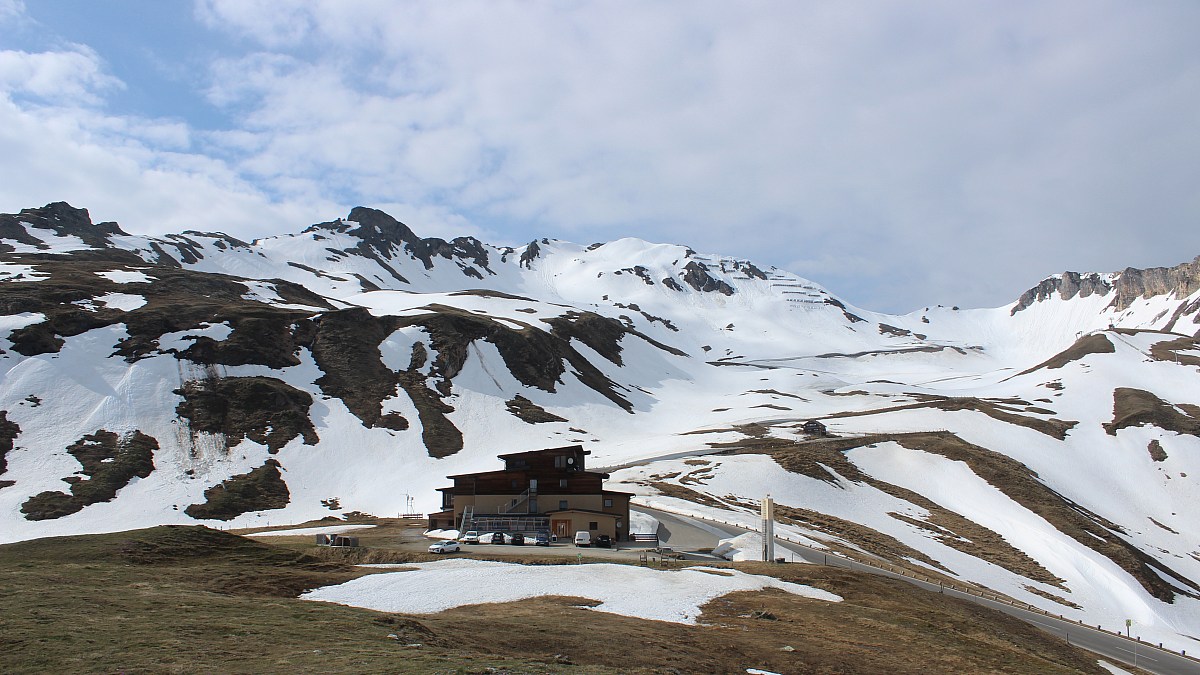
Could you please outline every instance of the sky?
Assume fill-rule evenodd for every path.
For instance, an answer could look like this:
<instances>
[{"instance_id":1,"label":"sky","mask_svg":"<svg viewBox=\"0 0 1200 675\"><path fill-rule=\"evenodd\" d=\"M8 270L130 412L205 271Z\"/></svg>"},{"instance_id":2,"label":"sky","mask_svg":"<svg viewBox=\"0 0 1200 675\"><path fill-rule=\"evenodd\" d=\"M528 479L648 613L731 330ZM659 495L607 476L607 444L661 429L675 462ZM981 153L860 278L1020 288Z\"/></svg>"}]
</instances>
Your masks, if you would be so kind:
<instances>
[{"instance_id":1,"label":"sky","mask_svg":"<svg viewBox=\"0 0 1200 675\"><path fill-rule=\"evenodd\" d=\"M1002 306L1051 273L1173 265L1200 256L1200 4L1191 0L762 1L668 0L407 2L390 0L0 0L0 213L64 200L140 235L199 229L249 238L295 232L363 205L384 209L424 236L475 236L489 243L515 245L546 236L585 244L631 236L774 265L812 279L859 307L900 313L931 305Z\"/></svg>"}]
</instances>

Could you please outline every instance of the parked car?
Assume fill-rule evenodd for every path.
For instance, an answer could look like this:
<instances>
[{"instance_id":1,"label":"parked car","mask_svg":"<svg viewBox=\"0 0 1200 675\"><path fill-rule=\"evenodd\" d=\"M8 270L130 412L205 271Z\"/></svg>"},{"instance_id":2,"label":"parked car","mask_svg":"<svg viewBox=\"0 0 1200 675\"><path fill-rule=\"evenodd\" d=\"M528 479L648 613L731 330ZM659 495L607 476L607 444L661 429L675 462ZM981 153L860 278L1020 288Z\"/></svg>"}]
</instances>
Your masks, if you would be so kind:
<instances>
[{"instance_id":1,"label":"parked car","mask_svg":"<svg viewBox=\"0 0 1200 675\"><path fill-rule=\"evenodd\" d=\"M539 546L550 546L550 534L547 532L537 532L534 538L534 545Z\"/></svg>"},{"instance_id":2,"label":"parked car","mask_svg":"<svg viewBox=\"0 0 1200 675\"><path fill-rule=\"evenodd\" d=\"M594 545L595 547L604 548L612 548L612 541L609 535L604 534L600 534L595 540Z\"/></svg>"},{"instance_id":3,"label":"parked car","mask_svg":"<svg viewBox=\"0 0 1200 675\"><path fill-rule=\"evenodd\" d=\"M491 544L505 544L506 542L504 533L500 532L492 533L490 541Z\"/></svg>"},{"instance_id":4,"label":"parked car","mask_svg":"<svg viewBox=\"0 0 1200 675\"><path fill-rule=\"evenodd\" d=\"M462 543L469 544L480 544L480 537L478 531L467 531L460 540Z\"/></svg>"},{"instance_id":5,"label":"parked car","mask_svg":"<svg viewBox=\"0 0 1200 675\"><path fill-rule=\"evenodd\" d=\"M514 545L520 546L525 544L525 538L523 534L518 532L511 535L511 544Z\"/></svg>"},{"instance_id":6,"label":"parked car","mask_svg":"<svg viewBox=\"0 0 1200 675\"><path fill-rule=\"evenodd\" d=\"M581 546L586 547L591 546L591 536L589 531L577 531L574 538L574 542L577 547Z\"/></svg>"},{"instance_id":7,"label":"parked car","mask_svg":"<svg viewBox=\"0 0 1200 675\"><path fill-rule=\"evenodd\" d=\"M445 540L430 545L428 549L430 553L440 554L454 552L459 552L461 549L458 541L452 540Z\"/></svg>"}]
</instances>

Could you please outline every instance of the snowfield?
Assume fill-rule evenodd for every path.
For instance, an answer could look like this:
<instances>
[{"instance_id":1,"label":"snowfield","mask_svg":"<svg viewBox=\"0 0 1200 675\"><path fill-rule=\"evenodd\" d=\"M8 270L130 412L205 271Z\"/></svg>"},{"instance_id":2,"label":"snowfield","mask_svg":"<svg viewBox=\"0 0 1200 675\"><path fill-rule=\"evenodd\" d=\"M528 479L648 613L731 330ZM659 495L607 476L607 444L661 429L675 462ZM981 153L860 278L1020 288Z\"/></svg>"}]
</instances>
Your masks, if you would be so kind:
<instances>
[{"instance_id":1,"label":"snowfield","mask_svg":"<svg viewBox=\"0 0 1200 675\"><path fill-rule=\"evenodd\" d=\"M705 603L732 592L777 589L811 599L832 602L842 601L839 596L811 587L733 570L697 567L674 570L662 570L618 564L554 565L532 566L465 559L397 565L405 571L371 574L340 585L320 588L301 595L303 599L335 603L388 612L416 614L436 613L464 605L513 602L528 598L550 596L581 597L601 603L588 609L650 620L695 624Z\"/></svg>"},{"instance_id":2,"label":"snowfield","mask_svg":"<svg viewBox=\"0 0 1200 675\"><path fill-rule=\"evenodd\" d=\"M631 239L589 246L545 238L519 247L494 247L472 240L423 240L377 211L250 243L195 232L182 239L106 234L111 260L94 232L58 233L33 216L3 216L46 247L22 243L0 258L0 288L17 311L0 318L0 542L176 523L241 529L304 522L357 510L387 518L410 510L437 511L448 475L500 469L498 454L576 444L589 449L588 468L610 467L609 488L634 493L638 503L756 527L758 501L768 492L783 506L829 520L823 528L799 518L778 524L780 534L818 549L850 551L948 575L1086 623L1117 626L1132 618L1144 637L1177 648L1200 649L1200 343L1200 280L1189 266L1145 274L1175 285L1157 294L1119 286L1123 274L1098 275L1076 296L1055 277L1006 307L962 310L936 306L894 316L857 308L797 274L686 248ZM58 512L34 512L40 499L78 500L73 490L118 458L91 461L100 432L126 443L140 433L154 440L152 471L114 480L115 495ZM213 519L192 518L187 510L220 497L222 486L270 468L287 494L271 506L252 502ZM210 415L188 416L184 391L257 381L270 393L241 400L196 397ZM262 440L298 421L312 425L273 447ZM734 559L757 551L750 537L725 543ZM459 435L462 447L434 453L433 441ZM806 420L822 420L832 438L804 433ZM537 415L529 420L514 412L522 398ZM871 551L873 540L895 542L893 551ZM633 520L632 531L657 529L655 522Z\"/></svg>"}]
</instances>

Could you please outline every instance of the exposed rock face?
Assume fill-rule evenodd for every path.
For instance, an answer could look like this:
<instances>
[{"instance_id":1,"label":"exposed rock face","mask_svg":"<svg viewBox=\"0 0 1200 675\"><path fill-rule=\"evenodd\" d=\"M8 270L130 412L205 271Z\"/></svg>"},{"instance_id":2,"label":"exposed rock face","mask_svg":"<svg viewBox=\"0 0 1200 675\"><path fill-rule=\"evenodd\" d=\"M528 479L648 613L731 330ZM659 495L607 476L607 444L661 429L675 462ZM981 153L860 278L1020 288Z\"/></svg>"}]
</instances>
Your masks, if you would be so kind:
<instances>
[{"instance_id":1,"label":"exposed rock face","mask_svg":"<svg viewBox=\"0 0 1200 675\"><path fill-rule=\"evenodd\" d=\"M7 470L7 453L13 449L14 445L14 440L20 433L20 427L15 423L7 419L7 411L0 410L0 476ZM13 482L0 480L0 489L13 484Z\"/></svg>"},{"instance_id":2,"label":"exposed rock face","mask_svg":"<svg viewBox=\"0 0 1200 675\"><path fill-rule=\"evenodd\" d=\"M841 309L846 319L852 323L864 322L866 320L848 311L843 303L834 298L826 298L824 301L825 304L831 305Z\"/></svg>"},{"instance_id":3,"label":"exposed rock face","mask_svg":"<svg viewBox=\"0 0 1200 675\"><path fill-rule=\"evenodd\" d=\"M708 268L705 264L695 261L691 261L684 267L685 271L682 277L684 282L699 292L718 292L727 296L733 295L734 291L725 281L714 278L708 272Z\"/></svg>"},{"instance_id":4,"label":"exposed rock face","mask_svg":"<svg viewBox=\"0 0 1200 675\"><path fill-rule=\"evenodd\" d=\"M27 520L44 520L57 518L75 513L92 504L109 501L134 478L145 478L154 470L153 453L160 448L157 440L139 431L121 436L113 432L101 429L94 434L85 436L67 448L67 452L77 459L83 468L74 475L63 479L70 484L70 493L47 491L35 495L22 504L21 509Z\"/></svg>"},{"instance_id":5,"label":"exposed rock face","mask_svg":"<svg viewBox=\"0 0 1200 675\"><path fill-rule=\"evenodd\" d=\"M270 453L274 454L295 437L302 436L305 444L314 445L319 439L309 417L313 397L275 378L259 377L232 377L206 381L189 382L175 392L185 398L177 407L177 413L188 420L191 430L224 434L232 448L246 438L268 446Z\"/></svg>"},{"instance_id":6,"label":"exposed rock face","mask_svg":"<svg viewBox=\"0 0 1200 675\"><path fill-rule=\"evenodd\" d=\"M197 519L231 520L241 514L253 511L283 508L290 502L290 492L281 475L279 462L269 458L263 465L247 473L234 476L206 490L204 494L206 501L201 504L191 504L185 510L186 514Z\"/></svg>"},{"instance_id":7,"label":"exposed rock face","mask_svg":"<svg viewBox=\"0 0 1200 675\"><path fill-rule=\"evenodd\" d=\"M532 261L540 256L540 248L536 240L531 242L522 253L519 259L520 266L530 270Z\"/></svg>"},{"instance_id":8,"label":"exposed rock face","mask_svg":"<svg viewBox=\"0 0 1200 675\"><path fill-rule=\"evenodd\" d=\"M478 267L491 272L488 266L488 255L482 243L472 237L459 237L450 242L437 238L419 238L409 227L382 211L365 207L354 207L346 220L358 224L358 228L348 229L339 221L314 227L334 227L362 240L363 246L371 248L387 258L402 246L413 258L422 262L426 269L432 269L434 255L449 260L457 259L470 260Z\"/></svg>"},{"instance_id":9,"label":"exposed rock face","mask_svg":"<svg viewBox=\"0 0 1200 675\"><path fill-rule=\"evenodd\" d=\"M1011 315L1056 294L1064 300L1096 294L1106 295L1115 290L1115 294L1110 306L1118 311L1126 309L1137 299L1174 293L1177 298L1183 298L1200 289L1200 256L1192 261L1172 267L1160 267L1144 269L1128 268L1119 274L1114 282L1110 282L1108 276L1095 273L1083 274L1065 271L1061 276L1048 278L1024 293L1011 311Z\"/></svg>"},{"instance_id":10,"label":"exposed rock face","mask_svg":"<svg viewBox=\"0 0 1200 675\"><path fill-rule=\"evenodd\" d=\"M1200 255L1190 262L1167 268L1161 267L1140 270L1133 268L1128 268L1122 273L1116 284L1116 296L1114 306L1119 310L1126 309L1137 297L1149 297L1174 293L1176 297L1183 298L1200 289Z\"/></svg>"},{"instance_id":11,"label":"exposed rock face","mask_svg":"<svg viewBox=\"0 0 1200 675\"><path fill-rule=\"evenodd\" d=\"M1017 305L1010 311L1013 315L1037 302L1048 299L1057 292L1062 299L1068 300L1077 296L1082 297L1087 297L1094 294L1106 295L1112 290L1112 286L1106 278L1099 274L1093 273L1084 275L1074 272L1065 272L1059 277L1053 277L1045 279L1036 286L1026 291L1019 299Z\"/></svg>"},{"instance_id":12,"label":"exposed rock face","mask_svg":"<svg viewBox=\"0 0 1200 675\"><path fill-rule=\"evenodd\" d=\"M733 263L734 269L744 272L749 277L756 278L766 281L768 275L749 261L737 261Z\"/></svg>"},{"instance_id":13,"label":"exposed rock face","mask_svg":"<svg viewBox=\"0 0 1200 675\"><path fill-rule=\"evenodd\" d=\"M77 237L90 246L97 248L107 248L110 235L126 235L115 222L93 223L87 210L75 208L64 202L55 202L40 208L24 209L18 214L0 214L0 239L11 239L40 249L48 247L29 234L23 222L37 229L49 230L59 237L72 236ZM12 246L0 242L0 253L7 253L15 251Z\"/></svg>"},{"instance_id":14,"label":"exposed rock face","mask_svg":"<svg viewBox=\"0 0 1200 675\"><path fill-rule=\"evenodd\" d=\"M551 413L518 393L513 399L506 402L506 407L510 413L529 424L535 424L557 422L567 422L567 420Z\"/></svg>"}]
</instances>

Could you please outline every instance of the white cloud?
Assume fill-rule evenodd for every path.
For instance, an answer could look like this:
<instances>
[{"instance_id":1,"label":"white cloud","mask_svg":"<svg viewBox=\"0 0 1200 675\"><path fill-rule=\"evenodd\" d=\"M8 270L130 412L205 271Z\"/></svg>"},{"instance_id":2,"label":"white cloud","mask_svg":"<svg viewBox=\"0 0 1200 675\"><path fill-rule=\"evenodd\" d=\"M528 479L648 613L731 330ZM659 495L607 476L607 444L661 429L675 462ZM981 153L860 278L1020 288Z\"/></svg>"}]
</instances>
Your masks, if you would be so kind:
<instances>
[{"instance_id":1,"label":"white cloud","mask_svg":"<svg viewBox=\"0 0 1200 675\"><path fill-rule=\"evenodd\" d=\"M149 144L165 135L126 128L137 121L109 116L84 108L51 108L24 109L11 100L0 97L0 155L14 159L7 162L4 181L0 182L0 210L10 212L55 201L65 201L88 208L96 220L117 220L129 231L140 233L178 232L184 229L224 230L248 237L276 234L315 220L314 214L346 212L346 208L315 195L299 195L288 203L279 203L239 177L219 160L200 154L173 152L166 147L179 141L166 132L166 146Z\"/></svg>"},{"instance_id":2,"label":"white cloud","mask_svg":"<svg viewBox=\"0 0 1200 675\"><path fill-rule=\"evenodd\" d=\"M199 131L184 124L81 113L75 103L116 93L96 55L80 50L63 65L43 64L44 86L23 58L13 57L0 81L55 101L66 113L26 122L53 130L27 152L95 153L122 168L106 176L129 192L159 194L149 186L180 185L236 212L263 208L259 218L191 207L188 196L156 196L156 219L217 219L258 229L291 217L286 229L343 213L346 204L398 204L417 233L457 226L518 242L545 235L592 241L632 235L789 266L867 308L907 309L928 304L1002 304L1051 271L1171 264L1200 253L1200 198L1189 178L1200 174L1200 133L1189 112L1200 108L1200 57L1189 28L1200 20L1200 5L1054 2L1002 6L939 2L913 6L887 2L730 4L718 2L452 3L202 0L194 12L207 26L252 47L212 63L208 99L233 120L226 128ZM64 160L32 187L79 186L93 180ZM11 103L10 113L38 117L28 103ZM23 193L0 186L5 202Z\"/></svg>"},{"instance_id":3,"label":"white cloud","mask_svg":"<svg viewBox=\"0 0 1200 675\"><path fill-rule=\"evenodd\" d=\"M12 94L30 94L43 99L93 104L99 103L101 92L125 86L120 80L104 72L102 62L92 50L82 45L72 45L70 51L34 53L11 50L0 51L0 91Z\"/></svg>"},{"instance_id":4,"label":"white cloud","mask_svg":"<svg viewBox=\"0 0 1200 675\"><path fill-rule=\"evenodd\" d=\"M845 265L820 264L825 285L854 284L863 304L904 305L897 293L924 294L909 305L939 300L1002 302L1059 265L1105 265L1130 252L1131 222L1152 215L1174 229L1182 220L1153 202L1180 206L1194 219L1198 205L1165 176L1197 174L1197 135L1186 111L1200 105L1196 53L1178 15L1119 4L1088 8L1065 4L994 8L942 3L919 8L883 3L729 5L725 3L587 3L569 6L511 3L415 5L321 2L286 5L211 0L203 5L211 23L255 38L290 59L288 68L262 68L263 55L228 62L220 77L249 109L246 123L269 140L244 166L266 177L306 161L310 175L336 168L349 192L446 207L587 239L629 234L691 243L782 264L790 260L875 260L875 278L907 280L864 287ZM1078 255L1081 240L1103 255ZM818 241L826 250L810 253L802 249Z\"/></svg>"}]
</instances>

